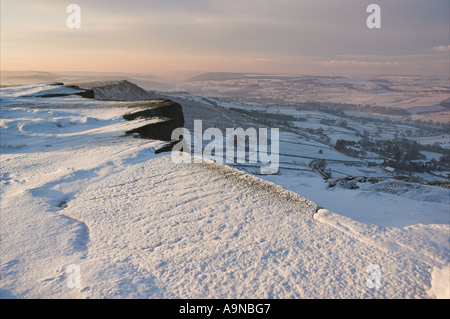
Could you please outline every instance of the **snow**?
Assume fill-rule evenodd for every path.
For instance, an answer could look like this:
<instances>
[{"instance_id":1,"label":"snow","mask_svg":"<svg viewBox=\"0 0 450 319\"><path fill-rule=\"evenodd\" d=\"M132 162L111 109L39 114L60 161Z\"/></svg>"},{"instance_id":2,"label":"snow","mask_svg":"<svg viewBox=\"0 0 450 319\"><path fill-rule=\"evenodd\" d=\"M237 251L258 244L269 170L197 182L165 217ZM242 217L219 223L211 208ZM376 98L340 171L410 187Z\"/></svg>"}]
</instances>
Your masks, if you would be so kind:
<instances>
[{"instance_id":1,"label":"snow","mask_svg":"<svg viewBox=\"0 0 450 319\"><path fill-rule=\"evenodd\" d=\"M437 153L433 152L421 151L421 154L425 155L428 161L429 160L435 159L436 161L440 161L438 160L444 155Z\"/></svg>"},{"instance_id":2,"label":"snow","mask_svg":"<svg viewBox=\"0 0 450 319\"><path fill-rule=\"evenodd\" d=\"M410 76L412 77L392 76L361 77L357 76L343 76L332 78L328 77L305 75L280 75L275 77L271 75L264 75L258 76L242 74L233 78L209 79L190 81L183 83L183 90L187 90L192 93L225 98L229 99L236 97L246 103L245 108L252 108L251 102L291 104L302 102L343 103L365 106L372 105L400 108L413 114L435 112L444 110L439 104L444 100L448 100L448 77ZM445 111L440 121L448 122L448 111ZM231 101L220 104L225 107L235 107ZM417 118L426 119L427 115L416 115Z\"/></svg>"},{"instance_id":3,"label":"snow","mask_svg":"<svg viewBox=\"0 0 450 319\"><path fill-rule=\"evenodd\" d=\"M369 187L363 191L351 193L343 189L327 190L325 183L308 171L291 176L281 175L253 176L235 168L216 163L174 164L169 154L155 154L154 150L161 142L134 138L123 134L133 123L123 121L121 115L129 111L119 103L82 100L77 97L56 98L51 100L15 97L13 88L2 94L1 126L1 191L1 298L442 298L448 290L449 240L448 202L432 188L418 188L403 196L386 192L388 184L382 190ZM381 266L381 288L367 288L367 269L372 263ZM71 264L79 267L80 288L69 286ZM351 206L356 218L339 214L342 206ZM377 206L384 201L391 211L383 212ZM305 153L317 154L317 147L310 146ZM324 148L323 156L332 151Z\"/></svg>"},{"instance_id":4,"label":"snow","mask_svg":"<svg viewBox=\"0 0 450 319\"><path fill-rule=\"evenodd\" d=\"M430 290L428 292L430 296L439 299L450 299L450 289L448 285L450 281L450 267L448 266L442 269L438 268L435 268L432 273L432 277L431 286Z\"/></svg>"},{"instance_id":5,"label":"snow","mask_svg":"<svg viewBox=\"0 0 450 319\"><path fill-rule=\"evenodd\" d=\"M381 182L376 184L366 183L358 183L359 189L350 191L345 188L339 187L329 190L328 184L311 173L303 172L280 175L261 176L261 178L278 184L315 202L320 206L361 222L374 224L384 227L404 227L417 224L450 224L449 201L448 190L432 186L422 185L416 189L411 189L404 185L398 185L394 188L391 181Z\"/></svg>"}]
</instances>

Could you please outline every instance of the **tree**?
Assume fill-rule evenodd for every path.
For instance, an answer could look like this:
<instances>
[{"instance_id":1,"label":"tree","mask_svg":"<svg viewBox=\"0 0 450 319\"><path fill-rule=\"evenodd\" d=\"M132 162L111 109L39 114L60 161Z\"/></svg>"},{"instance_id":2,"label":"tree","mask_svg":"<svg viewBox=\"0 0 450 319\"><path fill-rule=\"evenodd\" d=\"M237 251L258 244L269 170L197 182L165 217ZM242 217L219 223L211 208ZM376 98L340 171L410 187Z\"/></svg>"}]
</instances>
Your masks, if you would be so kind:
<instances>
[{"instance_id":1,"label":"tree","mask_svg":"<svg viewBox=\"0 0 450 319\"><path fill-rule=\"evenodd\" d=\"M346 149L345 141L343 140L337 140L335 145L334 147L337 151L342 152L344 152Z\"/></svg>"}]
</instances>

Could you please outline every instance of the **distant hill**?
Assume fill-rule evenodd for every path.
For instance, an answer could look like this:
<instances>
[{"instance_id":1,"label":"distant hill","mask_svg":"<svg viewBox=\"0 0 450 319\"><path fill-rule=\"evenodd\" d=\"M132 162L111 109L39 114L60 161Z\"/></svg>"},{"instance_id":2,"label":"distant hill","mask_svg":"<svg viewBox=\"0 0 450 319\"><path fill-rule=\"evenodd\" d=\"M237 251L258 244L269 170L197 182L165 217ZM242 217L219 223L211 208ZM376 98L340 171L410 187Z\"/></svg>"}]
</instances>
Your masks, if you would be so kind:
<instances>
[{"instance_id":1,"label":"distant hill","mask_svg":"<svg viewBox=\"0 0 450 319\"><path fill-rule=\"evenodd\" d=\"M96 83L96 85L89 87L94 91L95 99L104 100L119 100L117 101L145 100L154 98L154 94L147 91L137 85L126 80L121 80L123 81L100 83Z\"/></svg>"},{"instance_id":2,"label":"distant hill","mask_svg":"<svg viewBox=\"0 0 450 319\"><path fill-rule=\"evenodd\" d=\"M238 73L218 72L213 72L209 73L205 73L192 77L187 80L188 82L193 81L223 81L235 79L239 79L245 77L250 74L244 73Z\"/></svg>"},{"instance_id":3,"label":"distant hill","mask_svg":"<svg viewBox=\"0 0 450 319\"><path fill-rule=\"evenodd\" d=\"M124 73L116 72L73 72L53 73L41 71L1 71L1 85L25 85L45 83L62 82L71 85L76 85L84 87L88 84L91 86L102 85L106 83L117 82L125 80L136 84L147 90L157 90L164 91L174 89L173 85L165 83L163 79L151 74Z\"/></svg>"},{"instance_id":4,"label":"distant hill","mask_svg":"<svg viewBox=\"0 0 450 319\"><path fill-rule=\"evenodd\" d=\"M59 75L53 73L40 71L35 71L29 70L31 71L1 71L1 84L4 85L30 84L46 82L52 82L59 81L60 77Z\"/></svg>"},{"instance_id":5,"label":"distant hill","mask_svg":"<svg viewBox=\"0 0 450 319\"><path fill-rule=\"evenodd\" d=\"M277 74L253 73L242 73L220 72L208 72L210 73L205 73L189 78L186 82L205 81L223 81L241 79L279 79L283 80L290 79L300 79L304 80L317 79L343 79L343 76L321 76L299 75Z\"/></svg>"}]
</instances>

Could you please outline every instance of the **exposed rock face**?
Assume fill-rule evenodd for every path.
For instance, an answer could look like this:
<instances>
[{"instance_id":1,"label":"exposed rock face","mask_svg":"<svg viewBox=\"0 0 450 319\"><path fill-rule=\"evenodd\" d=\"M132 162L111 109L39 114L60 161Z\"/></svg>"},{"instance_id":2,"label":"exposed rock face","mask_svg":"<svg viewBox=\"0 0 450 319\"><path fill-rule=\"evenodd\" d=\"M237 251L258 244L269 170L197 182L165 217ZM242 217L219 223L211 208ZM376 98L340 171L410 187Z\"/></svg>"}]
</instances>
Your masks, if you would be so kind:
<instances>
[{"instance_id":1,"label":"exposed rock face","mask_svg":"<svg viewBox=\"0 0 450 319\"><path fill-rule=\"evenodd\" d=\"M140 118L146 118L152 120L159 119L159 121L147 124L128 131L125 133L130 134L138 133L143 138L156 139L164 141L172 141L171 136L174 129L184 126L184 118L181 105L170 100L147 100L149 101L138 102L138 107L139 106L145 109L138 111L126 114L122 117L126 120L131 121Z\"/></svg>"},{"instance_id":2,"label":"exposed rock face","mask_svg":"<svg viewBox=\"0 0 450 319\"><path fill-rule=\"evenodd\" d=\"M128 134L139 133L140 137L144 138L155 139L165 141L171 141L171 137L172 131L179 127L174 120L168 119L162 121L145 125L126 132Z\"/></svg>"},{"instance_id":3,"label":"exposed rock face","mask_svg":"<svg viewBox=\"0 0 450 319\"><path fill-rule=\"evenodd\" d=\"M181 105L177 103L170 100L148 100L150 101L139 102L138 106L144 108L143 110L125 114L123 117L124 119L129 121L133 120L137 118L150 118L161 117L171 119L175 121L178 126L176 127L184 127L184 118Z\"/></svg>"},{"instance_id":4,"label":"exposed rock face","mask_svg":"<svg viewBox=\"0 0 450 319\"><path fill-rule=\"evenodd\" d=\"M94 96L94 91L91 89L82 89L76 86L66 85L66 87L71 87L75 89L79 89L82 90L74 95L78 95L84 98L86 98L93 99L95 95Z\"/></svg>"},{"instance_id":5,"label":"exposed rock face","mask_svg":"<svg viewBox=\"0 0 450 319\"><path fill-rule=\"evenodd\" d=\"M50 89L42 91L38 93L25 96L26 97L52 98L57 97L62 97L76 95L80 96L84 98L88 98L93 99L94 97L94 91L90 89L86 89L73 85L65 85L62 83L57 82L55 83L50 83L49 86L54 86L55 88Z\"/></svg>"},{"instance_id":6,"label":"exposed rock face","mask_svg":"<svg viewBox=\"0 0 450 319\"><path fill-rule=\"evenodd\" d=\"M81 88L76 85L64 85L64 83L58 82L48 84L49 88L28 97L40 97L44 98L61 97L73 95L78 95L85 98L112 101L127 101L126 103L121 102L122 107L139 108L140 110L125 114L123 118L128 121L132 121L139 118L149 119L147 123L136 127L126 132L128 134L138 134L139 137L164 141L173 142L171 138L172 132L177 128L184 127L185 121L181 105L170 100L158 99L151 99L153 94L128 81L110 82L95 86L87 86L90 88ZM159 152L170 151L175 143L167 143L167 145L157 151Z\"/></svg>"},{"instance_id":7,"label":"exposed rock face","mask_svg":"<svg viewBox=\"0 0 450 319\"><path fill-rule=\"evenodd\" d=\"M171 141L162 146L158 148L155 148L155 154L163 153L164 152L168 152L172 151L173 147L181 141L178 140L176 141Z\"/></svg>"}]
</instances>

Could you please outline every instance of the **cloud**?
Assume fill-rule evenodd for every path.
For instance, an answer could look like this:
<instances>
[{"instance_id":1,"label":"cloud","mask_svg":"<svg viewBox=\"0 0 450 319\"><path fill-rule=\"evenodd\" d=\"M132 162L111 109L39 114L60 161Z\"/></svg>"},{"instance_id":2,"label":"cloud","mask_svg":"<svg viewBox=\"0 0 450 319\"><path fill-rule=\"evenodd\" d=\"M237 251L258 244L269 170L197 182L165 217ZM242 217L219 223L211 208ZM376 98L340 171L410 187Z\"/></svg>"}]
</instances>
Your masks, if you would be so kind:
<instances>
[{"instance_id":1,"label":"cloud","mask_svg":"<svg viewBox=\"0 0 450 319\"><path fill-rule=\"evenodd\" d=\"M450 45L444 46L446 45L439 45L441 46L436 46L431 49L432 52L439 52L437 53L445 52L449 52L450 50Z\"/></svg>"},{"instance_id":2,"label":"cloud","mask_svg":"<svg viewBox=\"0 0 450 319\"><path fill-rule=\"evenodd\" d=\"M395 66L399 65L399 62L383 61L368 61L348 60L332 60L328 61L324 61L320 62L321 65L328 66L347 66L351 65L356 66Z\"/></svg>"},{"instance_id":3,"label":"cloud","mask_svg":"<svg viewBox=\"0 0 450 319\"><path fill-rule=\"evenodd\" d=\"M332 1L292 0L136 0L131 3L121 0L76 0L81 9L82 28L75 30L66 28L67 4L59 0L21 1L1 0L2 54L2 65L11 69L21 67L27 60L31 66L38 58L51 66L55 59L65 59L69 65L62 68L81 68L93 63L93 55L104 57L99 59L107 68L107 61L112 71L127 66L126 61L153 67L163 65L155 61L165 60L165 67L174 68L177 59L177 66L184 70L189 63L201 65L197 58L207 56L213 72L214 65L222 70L262 70L308 72L313 68L323 69L367 71L394 68L396 72L411 65L419 65L425 68L437 64L448 67L448 39L448 16L449 0L435 0L431 3L420 0L378 0L382 10L382 29L374 31L366 27L366 9L368 2L353 0ZM163 57L172 57L170 62Z\"/></svg>"}]
</instances>

